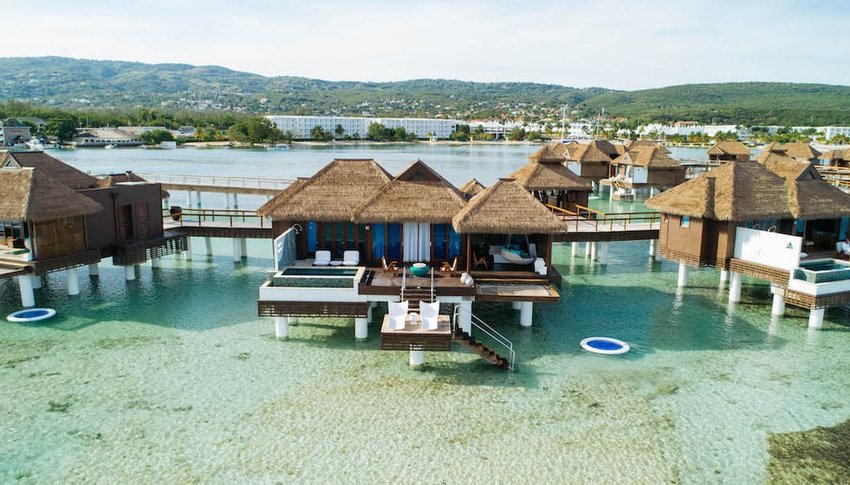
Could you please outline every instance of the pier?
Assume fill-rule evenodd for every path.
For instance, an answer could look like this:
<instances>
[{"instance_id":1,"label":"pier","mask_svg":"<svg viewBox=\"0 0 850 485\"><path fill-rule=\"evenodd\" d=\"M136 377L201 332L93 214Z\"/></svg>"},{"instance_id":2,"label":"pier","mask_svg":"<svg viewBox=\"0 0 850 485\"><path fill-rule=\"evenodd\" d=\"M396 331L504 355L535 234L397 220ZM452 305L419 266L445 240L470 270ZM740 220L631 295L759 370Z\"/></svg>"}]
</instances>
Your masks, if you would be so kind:
<instances>
[{"instance_id":1,"label":"pier","mask_svg":"<svg viewBox=\"0 0 850 485\"><path fill-rule=\"evenodd\" d=\"M234 194L247 194L252 195L275 196L292 183L293 179L284 179L253 177L219 176L211 175L196 175L178 174L172 175L150 174L137 174L148 182L161 184L162 188L166 190L193 192L204 192Z\"/></svg>"}]
</instances>

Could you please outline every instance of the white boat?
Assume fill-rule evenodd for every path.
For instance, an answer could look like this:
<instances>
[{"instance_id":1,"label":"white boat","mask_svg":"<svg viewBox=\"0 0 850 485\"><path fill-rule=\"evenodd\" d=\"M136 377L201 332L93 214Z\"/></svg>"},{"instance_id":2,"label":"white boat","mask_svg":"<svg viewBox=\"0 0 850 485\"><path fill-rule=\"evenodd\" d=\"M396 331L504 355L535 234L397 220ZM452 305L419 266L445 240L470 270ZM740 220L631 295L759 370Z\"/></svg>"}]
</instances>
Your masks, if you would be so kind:
<instances>
[{"instance_id":1,"label":"white boat","mask_svg":"<svg viewBox=\"0 0 850 485\"><path fill-rule=\"evenodd\" d=\"M282 151L289 150L292 148L290 144L274 144L276 145L271 145L266 147L266 150L271 151Z\"/></svg>"},{"instance_id":2,"label":"white boat","mask_svg":"<svg viewBox=\"0 0 850 485\"><path fill-rule=\"evenodd\" d=\"M112 149L117 148L117 145L113 144L109 144L104 146L104 149Z\"/></svg>"}]
</instances>

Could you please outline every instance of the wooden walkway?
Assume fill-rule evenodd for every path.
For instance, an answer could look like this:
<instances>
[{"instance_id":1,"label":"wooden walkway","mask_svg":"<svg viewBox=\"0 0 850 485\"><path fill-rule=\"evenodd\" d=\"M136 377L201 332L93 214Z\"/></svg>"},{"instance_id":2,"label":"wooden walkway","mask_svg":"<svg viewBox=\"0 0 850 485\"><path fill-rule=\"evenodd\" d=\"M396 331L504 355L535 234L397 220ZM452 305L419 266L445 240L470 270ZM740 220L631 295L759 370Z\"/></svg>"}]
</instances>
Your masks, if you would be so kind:
<instances>
[{"instance_id":1,"label":"wooden walkway","mask_svg":"<svg viewBox=\"0 0 850 485\"><path fill-rule=\"evenodd\" d=\"M168 208L163 210L163 225L165 230L189 236L204 237L233 238L256 238L271 239L275 237L270 220L260 216L253 210L225 209L202 209L183 208L177 221Z\"/></svg>"},{"instance_id":2,"label":"wooden walkway","mask_svg":"<svg viewBox=\"0 0 850 485\"><path fill-rule=\"evenodd\" d=\"M661 216L658 212L634 212L608 213L578 205L575 212L566 210L552 205L547 205L566 225L566 231L554 235L554 242L604 242L645 240L658 239Z\"/></svg>"},{"instance_id":3,"label":"wooden walkway","mask_svg":"<svg viewBox=\"0 0 850 485\"><path fill-rule=\"evenodd\" d=\"M165 190L197 192L230 193L256 195L275 196L292 183L293 179L282 179L251 177L212 176L202 175L172 175L150 174L136 174L149 182L154 183L160 183Z\"/></svg>"}]
</instances>

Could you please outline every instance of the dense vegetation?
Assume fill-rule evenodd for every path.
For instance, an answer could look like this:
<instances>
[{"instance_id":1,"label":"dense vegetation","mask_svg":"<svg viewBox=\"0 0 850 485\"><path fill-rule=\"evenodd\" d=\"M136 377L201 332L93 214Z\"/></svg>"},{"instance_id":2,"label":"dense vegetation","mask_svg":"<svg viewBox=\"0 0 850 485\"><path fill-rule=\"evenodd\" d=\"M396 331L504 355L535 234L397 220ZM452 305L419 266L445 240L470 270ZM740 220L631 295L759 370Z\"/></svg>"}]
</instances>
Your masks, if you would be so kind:
<instances>
[{"instance_id":1,"label":"dense vegetation","mask_svg":"<svg viewBox=\"0 0 850 485\"><path fill-rule=\"evenodd\" d=\"M636 122L672 122L680 120L689 120L717 124L800 126L850 125L850 87L814 84L774 83L755 82L750 83L696 84L627 92L609 92L585 101L581 106L585 111L598 112L604 108L606 115L626 117Z\"/></svg>"},{"instance_id":2,"label":"dense vegetation","mask_svg":"<svg viewBox=\"0 0 850 485\"><path fill-rule=\"evenodd\" d=\"M695 84L629 92L592 88L581 89L536 83L486 83L425 79L396 82L335 82L287 76L268 77L226 69L221 67L82 60L56 57L0 58L0 99L8 101L0 106L0 116L38 116L48 120L64 118L79 125L159 125L174 128L184 124L209 128L206 134L214 138L253 114L345 115L446 117L461 119L503 119L558 124L562 105L571 105L575 117L592 117L604 110L607 116L628 118L627 125L649 122L670 122L680 120L747 125L850 125L850 87L814 84L754 83ZM323 136L345 140L345 134L331 133ZM476 138L472 132L462 136Z\"/></svg>"}]
</instances>

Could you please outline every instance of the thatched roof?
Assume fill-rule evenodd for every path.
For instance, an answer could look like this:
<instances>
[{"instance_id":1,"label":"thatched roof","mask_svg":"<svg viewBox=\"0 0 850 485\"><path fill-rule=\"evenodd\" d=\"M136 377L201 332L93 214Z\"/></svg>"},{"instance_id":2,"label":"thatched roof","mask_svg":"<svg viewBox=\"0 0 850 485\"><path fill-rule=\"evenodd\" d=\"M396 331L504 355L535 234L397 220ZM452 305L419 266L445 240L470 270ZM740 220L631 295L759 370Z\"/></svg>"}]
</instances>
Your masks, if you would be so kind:
<instances>
[{"instance_id":1,"label":"thatched roof","mask_svg":"<svg viewBox=\"0 0 850 485\"><path fill-rule=\"evenodd\" d=\"M76 192L39 170L27 169L8 169L0 169L0 191L3 195L0 199L0 220L12 221L21 220L40 222L70 217L92 214L103 210L102 206L93 200Z\"/></svg>"},{"instance_id":2,"label":"thatched roof","mask_svg":"<svg viewBox=\"0 0 850 485\"><path fill-rule=\"evenodd\" d=\"M337 222L350 220L356 208L363 202L374 195L375 191L388 182L392 177L372 159L335 159L310 178L298 186L291 194L286 202L271 209L268 214L274 220L297 221L310 220L314 221Z\"/></svg>"},{"instance_id":3,"label":"thatched roof","mask_svg":"<svg viewBox=\"0 0 850 485\"><path fill-rule=\"evenodd\" d=\"M802 161L802 160L809 161L817 159L823 154L814 148L810 144L803 142L798 142L796 143L784 144L772 143L768 145L763 149L762 154L769 152L784 152L789 156Z\"/></svg>"},{"instance_id":4,"label":"thatched roof","mask_svg":"<svg viewBox=\"0 0 850 485\"><path fill-rule=\"evenodd\" d=\"M511 179L501 179L474 197L453 219L452 224L457 233L501 234L549 234L566 230L566 226L548 209L526 190Z\"/></svg>"},{"instance_id":5,"label":"thatched roof","mask_svg":"<svg viewBox=\"0 0 850 485\"><path fill-rule=\"evenodd\" d=\"M671 157L668 150L662 146L661 145L640 145L629 148L627 152L612 161L612 165L632 165L656 169L683 169L680 163Z\"/></svg>"},{"instance_id":6,"label":"thatched roof","mask_svg":"<svg viewBox=\"0 0 850 485\"><path fill-rule=\"evenodd\" d=\"M531 161L509 177L515 178L517 183L527 190L554 190L577 191L588 191L593 190L590 182L575 174L559 161L549 162L538 161L529 156Z\"/></svg>"},{"instance_id":7,"label":"thatched roof","mask_svg":"<svg viewBox=\"0 0 850 485\"><path fill-rule=\"evenodd\" d=\"M570 161L577 161L583 163L602 163L609 162L614 158L616 158L619 154L616 147L611 143L606 140L595 140L588 143L578 143L569 147L567 159Z\"/></svg>"},{"instance_id":8,"label":"thatched roof","mask_svg":"<svg viewBox=\"0 0 850 485\"><path fill-rule=\"evenodd\" d=\"M783 151L764 151L757 157L756 161L778 175L786 179L797 179L805 172L812 170L820 179L820 176L812 166L810 162L801 162L789 156Z\"/></svg>"},{"instance_id":9,"label":"thatched roof","mask_svg":"<svg viewBox=\"0 0 850 485\"><path fill-rule=\"evenodd\" d=\"M529 156L528 160L532 161L547 162L556 162L561 163L566 161L569 148L574 144L552 143L545 145L541 148Z\"/></svg>"},{"instance_id":10,"label":"thatched roof","mask_svg":"<svg viewBox=\"0 0 850 485\"><path fill-rule=\"evenodd\" d=\"M623 153L628 150L632 150L639 147L656 147L664 152L669 154L671 152L665 147L655 142L647 140L630 140L625 142L624 147Z\"/></svg>"},{"instance_id":11,"label":"thatched roof","mask_svg":"<svg viewBox=\"0 0 850 485\"><path fill-rule=\"evenodd\" d=\"M486 187L476 179L472 178L460 187L459 190L463 193L469 196L473 196L484 190Z\"/></svg>"},{"instance_id":12,"label":"thatched roof","mask_svg":"<svg viewBox=\"0 0 850 485\"><path fill-rule=\"evenodd\" d=\"M740 221L760 219L814 219L835 218L850 215L850 196L822 180L810 162L800 163L786 156L785 159L768 160L768 166L752 162L732 162L666 191L646 201L647 206L664 213L726 221Z\"/></svg>"},{"instance_id":13,"label":"thatched roof","mask_svg":"<svg viewBox=\"0 0 850 485\"><path fill-rule=\"evenodd\" d=\"M840 149L832 150L825 152L821 154L821 158L831 162L837 160L850 161L850 148L845 149Z\"/></svg>"},{"instance_id":14,"label":"thatched roof","mask_svg":"<svg viewBox=\"0 0 850 485\"><path fill-rule=\"evenodd\" d=\"M752 162L739 161L729 163L665 191L658 195L647 200L645 204L649 207L663 213L722 221L741 221L757 219L790 218L788 198L784 179L759 164Z\"/></svg>"},{"instance_id":15,"label":"thatched roof","mask_svg":"<svg viewBox=\"0 0 850 485\"><path fill-rule=\"evenodd\" d=\"M466 204L466 199L462 193L423 162L418 159L395 178L376 190L375 194L361 203L354 211L353 220L358 223L400 223L413 222L439 224L450 223L452 219Z\"/></svg>"},{"instance_id":16,"label":"thatched roof","mask_svg":"<svg viewBox=\"0 0 850 485\"><path fill-rule=\"evenodd\" d=\"M297 192L302 184L309 180L309 178L303 177L299 177L291 183L277 195L261 206L257 211L259 215L264 217L269 216L274 209L288 200L293 194Z\"/></svg>"},{"instance_id":17,"label":"thatched roof","mask_svg":"<svg viewBox=\"0 0 850 485\"><path fill-rule=\"evenodd\" d=\"M113 187L120 184L131 183L149 183L148 181L131 171L127 171L127 172L115 174L110 174L100 179L98 183L100 187ZM161 197L165 199L170 197L170 195L165 189L161 189Z\"/></svg>"},{"instance_id":18,"label":"thatched roof","mask_svg":"<svg viewBox=\"0 0 850 485\"><path fill-rule=\"evenodd\" d=\"M751 153L749 148L741 142L735 141L722 141L715 143L707 152L708 155L749 156Z\"/></svg>"},{"instance_id":19,"label":"thatched roof","mask_svg":"<svg viewBox=\"0 0 850 485\"><path fill-rule=\"evenodd\" d=\"M42 174L47 175L56 181L76 190L82 189L95 188L99 187L97 179L43 152L38 151L36 152L8 152L0 163L0 167L7 168L33 168L39 170Z\"/></svg>"}]
</instances>

